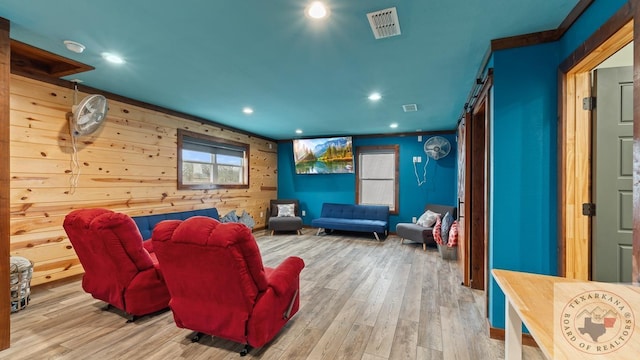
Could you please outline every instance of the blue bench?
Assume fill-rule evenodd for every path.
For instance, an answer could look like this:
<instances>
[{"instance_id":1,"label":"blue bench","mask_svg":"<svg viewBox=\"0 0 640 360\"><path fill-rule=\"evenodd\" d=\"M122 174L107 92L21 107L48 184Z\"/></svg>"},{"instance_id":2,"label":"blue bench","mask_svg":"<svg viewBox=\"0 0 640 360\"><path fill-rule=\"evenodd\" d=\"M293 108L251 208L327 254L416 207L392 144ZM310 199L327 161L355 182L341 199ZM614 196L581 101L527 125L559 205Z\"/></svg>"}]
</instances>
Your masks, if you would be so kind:
<instances>
[{"instance_id":1,"label":"blue bench","mask_svg":"<svg viewBox=\"0 0 640 360\"><path fill-rule=\"evenodd\" d=\"M388 206L323 203L320 217L312 220L312 226L319 228L316 235L319 235L321 230L337 230L361 232L372 232L377 240L380 240L379 234L388 235L389 213L389 208Z\"/></svg>"},{"instance_id":2,"label":"blue bench","mask_svg":"<svg viewBox=\"0 0 640 360\"><path fill-rule=\"evenodd\" d=\"M174 212L168 213L147 215L132 217L138 228L144 240L147 240L151 238L153 230L157 223L164 220L185 220L194 216L205 216L220 220L218 212L216 208L209 208L205 209L202 209L178 212Z\"/></svg>"}]
</instances>

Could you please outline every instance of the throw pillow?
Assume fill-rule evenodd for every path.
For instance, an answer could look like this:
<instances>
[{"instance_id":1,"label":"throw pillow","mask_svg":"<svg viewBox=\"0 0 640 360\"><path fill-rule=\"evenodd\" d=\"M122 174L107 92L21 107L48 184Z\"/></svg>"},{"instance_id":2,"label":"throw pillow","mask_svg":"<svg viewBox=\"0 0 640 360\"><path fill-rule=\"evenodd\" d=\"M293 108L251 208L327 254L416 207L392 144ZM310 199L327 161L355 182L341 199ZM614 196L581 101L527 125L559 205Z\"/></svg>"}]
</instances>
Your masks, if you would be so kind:
<instances>
[{"instance_id":1,"label":"throw pillow","mask_svg":"<svg viewBox=\"0 0 640 360\"><path fill-rule=\"evenodd\" d=\"M448 239L450 229L452 224L454 220L452 216L449 212L447 212L442 219L442 238L443 238L445 242L445 244Z\"/></svg>"},{"instance_id":2,"label":"throw pillow","mask_svg":"<svg viewBox=\"0 0 640 360\"><path fill-rule=\"evenodd\" d=\"M221 218L220 221L220 222L224 223L231 222L236 222L238 221L238 217L235 210L232 210Z\"/></svg>"},{"instance_id":3,"label":"throw pillow","mask_svg":"<svg viewBox=\"0 0 640 360\"><path fill-rule=\"evenodd\" d=\"M449 232L449 234L447 246L449 247L453 247L458 245L458 224L457 220L455 221L454 221Z\"/></svg>"},{"instance_id":4,"label":"throw pillow","mask_svg":"<svg viewBox=\"0 0 640 360\"><path fill-rule=\"evenodd\" d=\"M441 220L440 216L436 216L436 222L433 228L433 237L437 244L443 244L443 240L441 234Z\"/></svg>"},{"instance_id":5,"label":"throw pillow","mask_svg":"<svg viewBox=\"0 0 640 360\"><path fill-rule=\"evenodd\" d=\"M294 204L278 204L278 213L277 217L294 217L295 215L294 209L295 210Z\"/></svg>"},{"instance_id":6,"label":"throw pillow","mask_svg":"<svg viewBox=\"0 0 640 360\"><path fill-rule=\"evenodd\" d=\"M248 213L243 210L242 214L241 215L238 219L238 222L243 224L250 228L251 230L255 226L255 222L253 218Z\"/></svg>"},{"instance_id":7,"label":"throw pillow","mask_svg":"<svg viewBox=\"0 0 640 360\"><path fill-rule=\"evenodd\" d=\"M436 222L437 216L438 218L441 214L433 212L434 211L428 210L424 213L423 213L417 221L416 224L425 227L432 227Z\"/></svg>"}]
</instances>

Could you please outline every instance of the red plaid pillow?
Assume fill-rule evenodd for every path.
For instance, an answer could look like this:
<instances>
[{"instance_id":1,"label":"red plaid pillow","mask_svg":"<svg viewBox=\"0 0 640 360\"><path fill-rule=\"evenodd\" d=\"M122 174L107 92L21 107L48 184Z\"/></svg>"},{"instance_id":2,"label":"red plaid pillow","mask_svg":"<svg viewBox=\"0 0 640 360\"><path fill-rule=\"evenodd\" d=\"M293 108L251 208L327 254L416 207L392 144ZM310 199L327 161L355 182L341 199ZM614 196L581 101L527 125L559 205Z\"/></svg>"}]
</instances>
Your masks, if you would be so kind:
<instances>
[{"instance_id":1,"label":"red plaid pillow","mask_svg":"<svg viewBox=\"0 0 640 360\"><path fill-rule=\"evenodd\" d=\"M453 247L458 245L458 223L456 219L451 226L449 233L448 242L447 246L449 247Z\"/></svg>"},{"instance_id":2,"label":"red plaid pillow","mask_svg":"<svg viewBox=\"0 0 640 360\"><path fill-rule=\"evenodd\" d=\"M440 216L437 216L435 225L433 227L433 236L436 243L441 245L443 244L443 240L441 236L441 227L442 223L441 218Z\"/></svg>"}]
</instances>

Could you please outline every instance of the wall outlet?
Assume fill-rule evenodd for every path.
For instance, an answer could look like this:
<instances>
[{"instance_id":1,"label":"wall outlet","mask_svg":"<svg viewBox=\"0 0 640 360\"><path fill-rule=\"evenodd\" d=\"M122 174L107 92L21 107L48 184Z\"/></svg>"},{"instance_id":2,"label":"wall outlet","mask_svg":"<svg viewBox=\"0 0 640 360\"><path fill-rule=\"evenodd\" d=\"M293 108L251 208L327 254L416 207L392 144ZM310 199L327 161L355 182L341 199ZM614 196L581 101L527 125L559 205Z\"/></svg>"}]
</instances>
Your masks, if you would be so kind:
<instances>
[{"instance_id":1,"label":"wall outlet","mask_svg":"<svg viewBox=\"0 0 640 360\"><path fill-rule=\"evenodd\" d=\"M418 135L418 142L422 142L422 135Z\"/></svg>"},{"instance_id":2,"label":"wall outlet","mask_svg":"<svg viewBox=\"0 0 640 360\"><path fill-rule=\"evenodd\" d=\"M302 210L301 213L302 216L306 216L306 211L304 210Z\"/></svg>"},{"instance_id":3,"label":"wall outlet","mask_svg":"<svg viewBox=\"0 0 640 360\"><path fill-rule=\"evenodd\" d=\"M264 211L263 213L261 210L260 215L261 218L264 217Z\"/></svg>"},{"instance_id":4,"label":"wall outlet","mask_svg":"<svg viewBox=\"0 0 640 360\"><path fill-rule=\"evenodd\" d=\"M412 217L412 223L416 223L417 222L417 218L416 217Z\"/></svg>"},{"instance_id":5,"label":"wall outlet","mask_svg":"<svg viewBox=\"0 0 640 360\"><path fill-rule=\"evenodd\" d=\"M413 158L413 162L416 163L421 163L422 159L421 160L421 156L414 156Z\"/></svg>"}]
</instances>

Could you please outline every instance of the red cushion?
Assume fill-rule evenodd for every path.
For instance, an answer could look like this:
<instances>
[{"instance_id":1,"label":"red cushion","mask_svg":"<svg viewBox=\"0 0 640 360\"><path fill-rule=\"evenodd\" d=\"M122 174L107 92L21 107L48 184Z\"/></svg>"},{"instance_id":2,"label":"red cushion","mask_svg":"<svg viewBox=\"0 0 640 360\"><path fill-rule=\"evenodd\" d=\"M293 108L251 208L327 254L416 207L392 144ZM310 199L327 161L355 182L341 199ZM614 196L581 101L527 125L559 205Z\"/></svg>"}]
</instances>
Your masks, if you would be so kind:
<instances>
[{"instance_id":1,"label":"red cushion","mask_svg":"<svg viewBox=\"0 0 640 360\"><path fill-rule=\"evenodd\" d=\"M437 215L435 224L433 227L433 236L436 243L441 245L443 244L443 240L441 234L441 228L442 224L441 217Z\"/></svg>"},{"instance_id":2,"label":"red cushion","mask_svg":"<svg viewBox=\"0 0 640 360\"><path fill-rule=\"evenodd\" d=\"M454 221L449 232L449 236L447 246L450 247L457 246L458 244L458 224L457 220L455 221Z\"/></svg>"}]
</instances>

